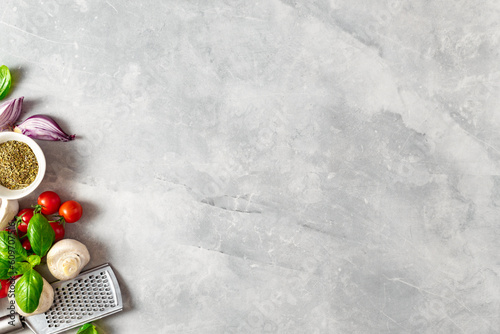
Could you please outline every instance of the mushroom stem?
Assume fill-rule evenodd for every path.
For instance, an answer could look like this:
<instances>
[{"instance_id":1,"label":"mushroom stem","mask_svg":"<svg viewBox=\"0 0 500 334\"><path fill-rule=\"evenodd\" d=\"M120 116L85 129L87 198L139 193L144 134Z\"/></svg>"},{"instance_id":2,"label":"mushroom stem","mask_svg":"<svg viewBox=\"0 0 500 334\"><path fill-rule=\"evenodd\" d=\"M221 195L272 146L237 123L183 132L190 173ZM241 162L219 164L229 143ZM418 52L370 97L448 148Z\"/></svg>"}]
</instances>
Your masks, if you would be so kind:
<instances>
[{"instance_id":1,"label":"mushroom stem","mask_svg":"<svg viewBox=\"0 0 500 334\"><path fill-rule=\"evenodd\" d=\"M0 199L0 230L4 230L8 225L11 220L15 217L19 209L19 205L18 200L14 199L13 200L7 199Z\"/></svg>"}]
</instances>

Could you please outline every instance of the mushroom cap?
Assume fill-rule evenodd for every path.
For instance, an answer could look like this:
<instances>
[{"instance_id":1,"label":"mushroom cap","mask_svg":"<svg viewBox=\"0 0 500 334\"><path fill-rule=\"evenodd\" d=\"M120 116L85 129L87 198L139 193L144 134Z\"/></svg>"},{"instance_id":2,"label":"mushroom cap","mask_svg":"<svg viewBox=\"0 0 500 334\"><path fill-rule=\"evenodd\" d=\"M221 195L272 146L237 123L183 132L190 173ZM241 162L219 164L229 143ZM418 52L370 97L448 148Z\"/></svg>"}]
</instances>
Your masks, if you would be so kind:
<instances>
[{"instance_id":1,"label":"mushroom cap","mask_svg":"<svg viewBox=\"0 0 500 334\"><path fill-rule=\"evenodd\" d=\"M90 255L86 246L77 240L71 239L63 239L53 245L47 255L47 265L52 275L60 280L67 280L75 278L90 260Z\"/></svg>"}]
</instances>

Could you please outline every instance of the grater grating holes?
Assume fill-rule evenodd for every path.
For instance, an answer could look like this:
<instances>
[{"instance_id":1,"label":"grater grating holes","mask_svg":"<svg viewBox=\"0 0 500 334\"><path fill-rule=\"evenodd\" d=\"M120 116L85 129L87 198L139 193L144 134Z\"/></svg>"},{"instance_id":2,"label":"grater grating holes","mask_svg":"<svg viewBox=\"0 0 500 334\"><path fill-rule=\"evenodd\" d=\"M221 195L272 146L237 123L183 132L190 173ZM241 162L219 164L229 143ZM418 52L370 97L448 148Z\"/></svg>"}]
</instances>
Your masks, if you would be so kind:
<instances>
[{"instance_id":1,"label":"grater grating holes","mask_svg":"<svg viewBox=\"0 0 500 334\"><path fill-rule=\"evenodd\" d=\"M59 288L55 288L54 302L57 307L46 312L45 315L48 327L58 327L62 324L69 323L73 321L81 319L85 316L91 316L96 312L104 312L107 308L116 306L112 291L109 287L107 273L101 272L98 274L89 276L88 278L82 279Z\"/></svg>"}]
</instances>

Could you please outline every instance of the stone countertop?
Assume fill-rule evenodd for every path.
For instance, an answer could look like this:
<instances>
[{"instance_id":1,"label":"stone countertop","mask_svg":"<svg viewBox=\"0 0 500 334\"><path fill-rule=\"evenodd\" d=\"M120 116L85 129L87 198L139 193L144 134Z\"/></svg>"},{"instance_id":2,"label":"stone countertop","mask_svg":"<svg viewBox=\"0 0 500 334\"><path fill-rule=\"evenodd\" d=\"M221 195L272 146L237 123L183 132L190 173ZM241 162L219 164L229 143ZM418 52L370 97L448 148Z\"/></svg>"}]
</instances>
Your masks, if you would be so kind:
<instances>
[{"instance_id":1,"label":"stone countertop","mask_svg":"<svg viewBox=\"0 0 500 334\"><path fill-rule=\"evenodd\" d=\"M68 143L39 141L48 161L46 177L34 194L20 201L22 206L30 206L42 190L55 190L65 200L80 200L85 210L82 221L67 226L67 235L88 245L92 258L89 268L109 261L120 279L126 310L96 322L102 333L496 333L500 332L499 225L500 203L500 56L500 8L497 1L324 0L320 1L135 1L59 0L29 1L5 0L0 10L0 63L11 67L15 83L9 97L26 96L22 119L35 114L49 114L78 139Z\"/></svg>"}]
</instances>

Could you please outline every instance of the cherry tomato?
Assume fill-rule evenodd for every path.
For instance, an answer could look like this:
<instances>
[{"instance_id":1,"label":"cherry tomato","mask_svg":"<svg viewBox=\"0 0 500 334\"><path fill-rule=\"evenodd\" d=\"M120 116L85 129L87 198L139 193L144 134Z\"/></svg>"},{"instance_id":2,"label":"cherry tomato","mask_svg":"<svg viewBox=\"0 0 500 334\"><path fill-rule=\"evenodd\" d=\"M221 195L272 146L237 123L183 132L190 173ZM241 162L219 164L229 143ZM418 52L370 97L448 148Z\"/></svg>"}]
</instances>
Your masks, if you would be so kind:
<instances>
[{"instance_id":1,"label":"cherry tomato","mask_svg":"<svg viewBox=\"0 0 500 334\"><path fill-rule=\"evenodd\" d=\"M22 247L27 250L30 250L31 249L31 245L29 240L28 239L27 237L22 243Z\"/></svg>"},{"instance_id":2,"label":"cherry tomato","mask_svg":"<svg viewBox=\"0 0 500 334\"><path fill-rule=\"evenodd\" d=\"M0 294L0 298L4 298L7 297L10 285L10 280L1 280L0 283L1 283Z\"/></svg>"},{"instance_id":3,"label":"cherry tomato","mask_svg":"<svg viewBox=\"0 0 500 334\"><path fill-rule=\"evenodd\" d=\"M63 225L57 222L52 222L50 224L55 233L55 241L53 242L56 242L63 239L65 234L65 229Z\"/></svg>"},{"instance_id":4,"label":"cherry tomato","mask_svg":"<svg viewBox=\"0 0 500 334\"><path fill-rule=\"evenodd\" d=\"M65 202L60 206L59 211L59 215L63 217L67 223L73 223L77 221L81 218L82 214L82 209L81 205L77 202L72 200Z\"/></svg>"},{"instance_id":5,"label":"cherry tomato","mask_svg":"<svg viewBox=\"0 0 500 334\"><path fill-rule=\"evenodd\" d=\"M20 211L19 212L16 216L21 217L21 221L18 226L18 230L24 233L26 233L30 219L32 218L34 213L34 209L28 208Z\"/></svg>"},{"instance_id":6,"label":"cherry tomato","mask_svg":"<svg viewBox=\"0 0 500 334\"><path fill-rule=\"evenodd\" d=\"M41 212L44 214L48 215L53 214L57 212L61 204L61 200L58 194L52 191L46 191L39 195L37 203L42 206Z\"/></svg>"}]
</instances>

